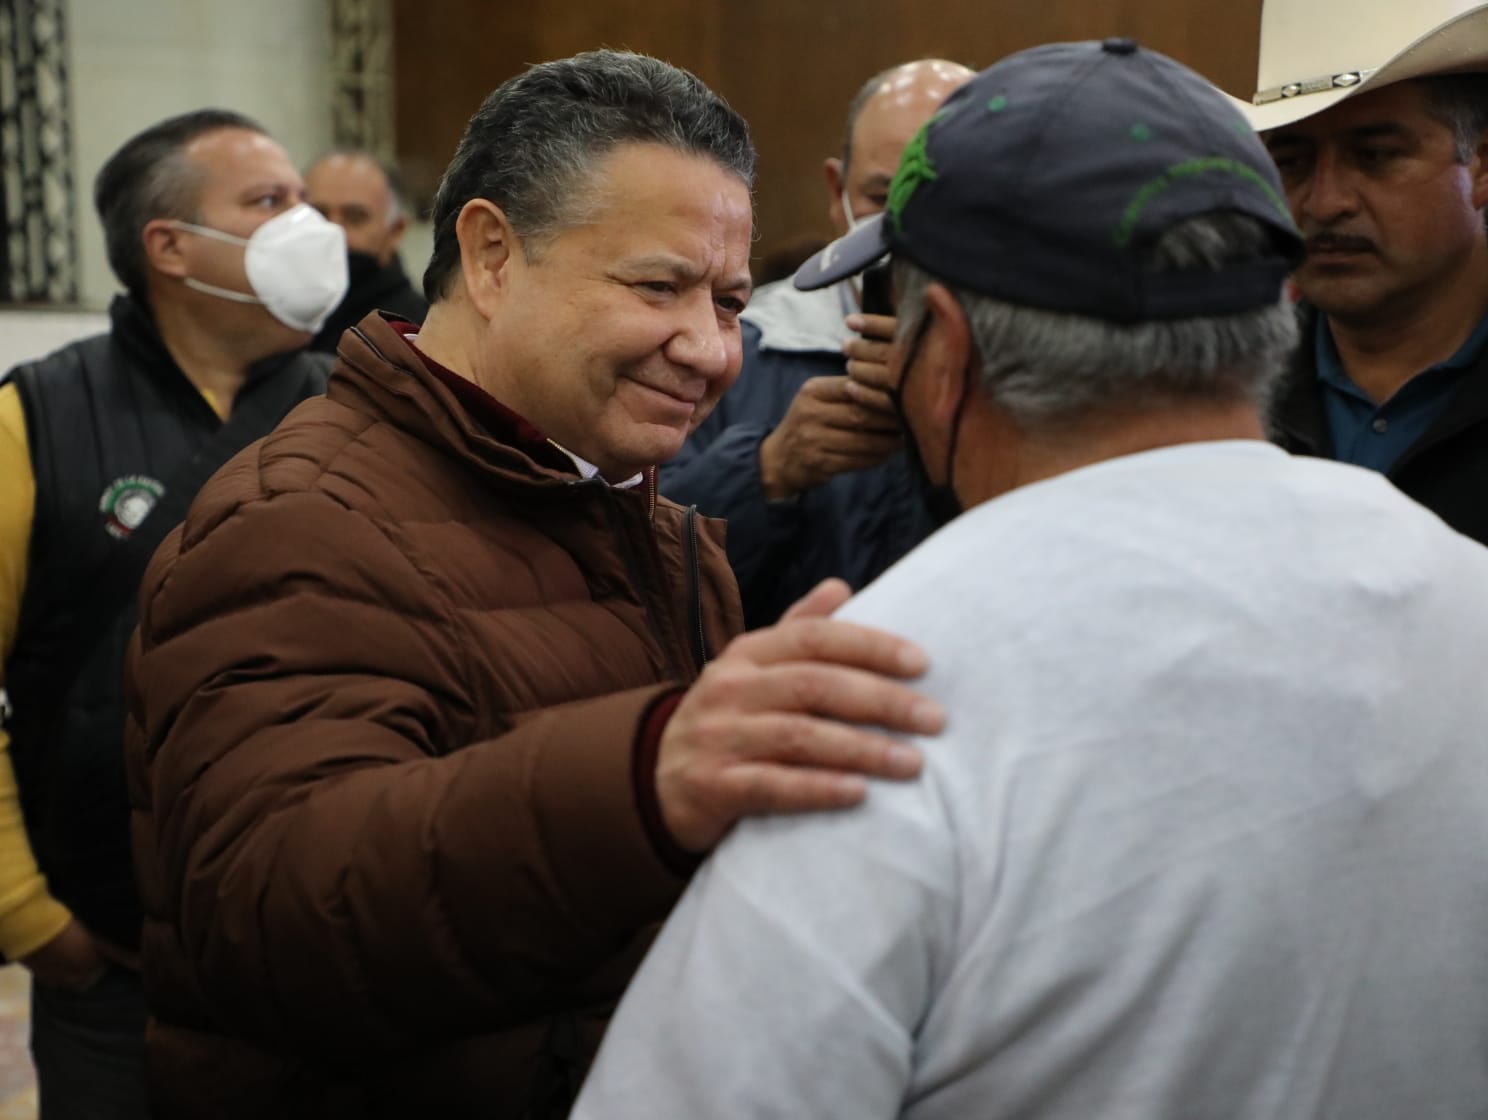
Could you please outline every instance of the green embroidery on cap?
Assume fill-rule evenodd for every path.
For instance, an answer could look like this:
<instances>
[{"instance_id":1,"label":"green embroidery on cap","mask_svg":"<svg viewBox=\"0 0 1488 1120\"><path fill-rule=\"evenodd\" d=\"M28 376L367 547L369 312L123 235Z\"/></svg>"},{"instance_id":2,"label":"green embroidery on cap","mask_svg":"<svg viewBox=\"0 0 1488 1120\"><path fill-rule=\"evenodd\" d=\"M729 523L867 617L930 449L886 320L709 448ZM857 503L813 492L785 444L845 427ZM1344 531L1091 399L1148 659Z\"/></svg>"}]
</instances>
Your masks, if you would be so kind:
<instances>
[{"instance_id":1,"label":"green embroidery on cap","mask_svg":"<svg viewBox=\"0 0 1488 1120\"><path fill-rule=\"evenodd\" d=\"M1145 142L1151 139L1153 134L1150 128L1143 123L1138 123L1133 125L1129 131L1129 135L1130 139L1140 142Z\"/></svg>"},{"instance_id":2,"label":"green embroidery on cap","mask_svg":"<svg viewBox=\"0 0 1488 1120\"><path fill-rule=\"evenodd\" d=\"M987 104L987 110L994 113L1003 111L1009 104L1008 98L1005 95L999 94L989 100Z\"/></svg>"},{"instance_id":3,"label":"green embroidery on cap","mask_svg":"<svg viewBox=\"0 0 1488 1120\"><path fill-rule=\"evenodd\" d=\"M901 226L903 210L921 184L938 178L938 174L930 160L926 149L930 127L940 117L938 113L921 127L914 137L904 149L899 166L889 188L886 210L896 230L902 232Z\"/></svg>"},{"instance_id":4,"label":"green embroidery on cap","mask_svg":"<svg viewBox=\"0 0 1488 1120\"><path fill-rule=\"evenodd\" d=\"M1113 234L1113 240L1118 248L1124 249L1129 245L1142 214L1158 195L1182 179L1210 172L1229 174L1245 180L1263 191L1284 219L1291 221L1290 211L1285 203L1266 179L1251 167L1226 157L1202 157L1174 165L1139 189L1126 209Z\"/></svg>"}]
</instances>

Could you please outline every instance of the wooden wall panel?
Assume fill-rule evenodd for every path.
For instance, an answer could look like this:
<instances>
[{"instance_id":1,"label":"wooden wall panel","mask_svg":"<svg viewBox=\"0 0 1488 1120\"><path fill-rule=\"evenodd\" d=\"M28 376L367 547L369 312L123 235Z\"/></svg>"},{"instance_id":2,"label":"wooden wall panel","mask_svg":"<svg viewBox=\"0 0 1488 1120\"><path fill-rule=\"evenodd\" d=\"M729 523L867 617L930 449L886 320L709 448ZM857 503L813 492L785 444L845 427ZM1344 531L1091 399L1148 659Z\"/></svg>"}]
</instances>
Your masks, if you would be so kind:
<instances>
[{"instance_id":1,"label":"wooden wall panel","mask_svg":"<svg viewBox=\"0 0 1488 1120\"><path fill-rule=\"evenodd\" d=\"M828 234L820 163L840 147L844 112L853 93L870 74L901 61L930 56L953 58L977 69L1012 51L1049 41L1125 35L1176 57L1242 97L1253 93L1261 0L1007 0L998 6L975 0L754 0L727 4L714 0L502 0L440 0L436 3L394 0L398 153L414 195L431 192L472 111L491 89L529 64L604 45L648 52L690 69L725 97L749 120L761 158L756 195L760 253L801 238Z\"/></svg>"}]
</instances>

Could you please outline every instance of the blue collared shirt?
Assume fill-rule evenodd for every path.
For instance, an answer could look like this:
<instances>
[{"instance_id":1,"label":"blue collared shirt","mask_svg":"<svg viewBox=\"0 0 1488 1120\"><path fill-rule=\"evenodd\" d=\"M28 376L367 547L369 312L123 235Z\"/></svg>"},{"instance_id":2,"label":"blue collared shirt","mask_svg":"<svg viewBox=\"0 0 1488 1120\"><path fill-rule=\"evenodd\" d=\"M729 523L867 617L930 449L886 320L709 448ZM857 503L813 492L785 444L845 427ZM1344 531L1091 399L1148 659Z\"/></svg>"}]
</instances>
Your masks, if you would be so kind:
<instances>
[{"instance_id":1,"label":"blue collared shirt","mask_svg":"<svg viewBox=\"0 0 1488 1120\"><path fill-rule=\"evenodd\" d=\"M1385 472L1431 427L1445 409L1463 374L1488 350L1488 316L1484 317L1456 353L1449 360L1432 366L1409 380L1387 401L1377 404L1349 378L1344 370L1326 318L1320 317L1315 342L1315 366L1323 391L1325 414L1336 460Z\"/></svg>"}]
</instances>

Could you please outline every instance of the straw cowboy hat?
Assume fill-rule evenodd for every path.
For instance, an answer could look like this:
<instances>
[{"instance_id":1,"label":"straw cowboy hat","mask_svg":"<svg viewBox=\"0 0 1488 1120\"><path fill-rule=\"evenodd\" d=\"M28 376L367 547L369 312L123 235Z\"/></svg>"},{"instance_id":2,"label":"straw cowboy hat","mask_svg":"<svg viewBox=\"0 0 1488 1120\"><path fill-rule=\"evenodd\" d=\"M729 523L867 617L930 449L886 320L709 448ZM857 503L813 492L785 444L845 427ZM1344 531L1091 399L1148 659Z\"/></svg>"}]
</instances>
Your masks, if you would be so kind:
<instances>
[{"instance_id":1,"label":"straw cowboy hat","mask_svg":"<svg viewBox=\"0 0 1488 1120\"><path fill-rule=\"evenodd\" d=\"M1257 92L1250 103L1232 99L1257 131L1265 131L1309 117L1359 93L1410 78L1453 72L1488 71L1488 3L1466 0L1265 0L1262 17Z\"/></svg>"}]
</instances>

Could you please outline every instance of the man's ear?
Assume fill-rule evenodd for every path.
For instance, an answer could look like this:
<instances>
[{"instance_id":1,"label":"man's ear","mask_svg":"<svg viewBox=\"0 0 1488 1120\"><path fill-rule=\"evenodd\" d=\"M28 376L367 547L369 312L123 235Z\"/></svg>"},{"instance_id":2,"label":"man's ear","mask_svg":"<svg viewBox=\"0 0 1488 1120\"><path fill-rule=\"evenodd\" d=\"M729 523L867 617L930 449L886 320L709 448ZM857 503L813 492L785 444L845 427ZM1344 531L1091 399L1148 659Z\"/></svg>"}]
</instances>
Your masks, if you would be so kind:
<instances>
[{"instance_id":1,"label":"man's ear","mask_svg":"<svg viewBox=\"0 0 1488 1120\"><path fill-rule=\"evenodd\" d=\"M515 232L503 210L488 200L478 198L467 201L456 220L456 235L460 246L461 270L467 294L482 316L489 319L494 315L502 296L510 284L514 259L522 255Z\"/></svg>"},{"instance_id":2,"label":"man's ear","mask_svg":"<svg viewBox=\"0 0 1488 1120\"><path fill-rule=\"evenodd\" d=\"M388 254L395 253L399 247L408 227L408 219L406 214L400 213L389 227L388 238Z\"/></svg>"},{"instance_id":3,"label":"man's ear","mask_svg":"<svg viewBox=\"0 0 1488 1120\"><path fill-rule=\"evenodd\" d=\"M841 158L829 157L823 162L823 171L829 196L828 217L837 236L845 234L848 228L847 215L843 207L844 182L843 178L844 168Z\"/></svg>"},{"instance_id":4,"label":"man's ear","mask_svg":"<svg viewBox=\"0 0 1488 1120\"><path fill-rule=\"evenodd\" d=\"M1477 146L1468 164L1472 180L1472 200L1474 208L1481 212L1488 208L1488 129L1480 134Z\"/></svg>"},{"instance_id":5,"label":"man's ear","mask_svg":"<svg viewBox=\"0 0 1488 1120\"><path fill-rule=\"evenodd\" d=\"M976 376L975 350L967 317L959 302L944 284L934 283L926 289L925 312L930 319L924 343L928 398L927 402L933 421L948 426L954 423L965 396L967 379Z\"/></svg>"},{"instance_id":6,"label":"man's ear","mask_svg":"<svg viewBox=\"0 0 1488 1120\"><path fill-rule=\"evenodd\" d=\"M188 268L185 256L185 239L187 234L167 219L154 219L147 223L141 231L141 240L147 264L151 269L172 277L183 278L187 275Z\"/></svg>"}]
</instances>

